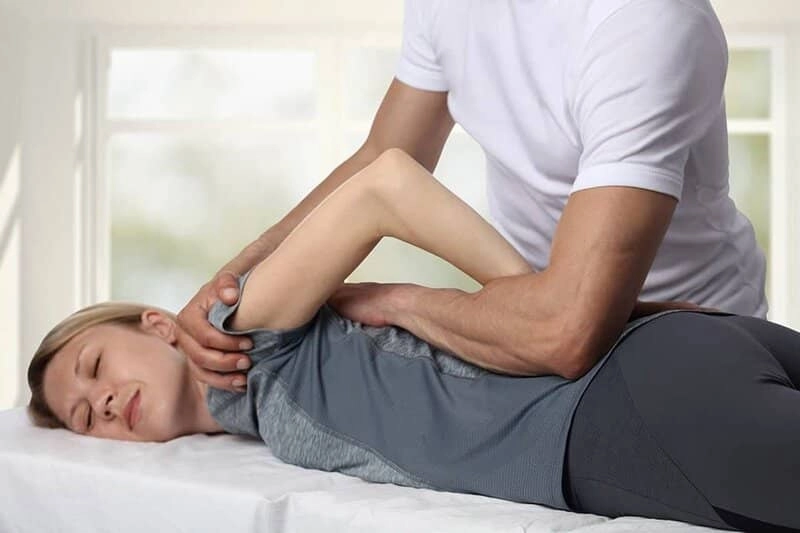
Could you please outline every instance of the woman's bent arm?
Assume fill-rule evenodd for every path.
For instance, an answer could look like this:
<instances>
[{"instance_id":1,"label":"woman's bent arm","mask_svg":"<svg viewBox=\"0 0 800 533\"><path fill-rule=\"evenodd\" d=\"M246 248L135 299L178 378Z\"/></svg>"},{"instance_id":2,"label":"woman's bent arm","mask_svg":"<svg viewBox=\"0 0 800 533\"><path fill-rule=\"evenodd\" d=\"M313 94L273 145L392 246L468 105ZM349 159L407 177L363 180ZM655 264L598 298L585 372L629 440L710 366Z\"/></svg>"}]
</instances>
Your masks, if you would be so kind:
<instances>
[{"instance_id":1,"label":"woman's bent arm","mask_svg":"<svg viewBox=\"0 0 800 533\"><path fill-rule=\"evenodd\" d=\"M255 267L251 274L232 325L237 329L260 327L272 329L288 329L306 323L384 236L392 236L424 249L448 261L483 284L492 279L531 272L530 267L516 250L476 212L432 177L428 171L402 150L390 149L339 187L305 217L273 253Z\"/></svg>"}]
</instances>

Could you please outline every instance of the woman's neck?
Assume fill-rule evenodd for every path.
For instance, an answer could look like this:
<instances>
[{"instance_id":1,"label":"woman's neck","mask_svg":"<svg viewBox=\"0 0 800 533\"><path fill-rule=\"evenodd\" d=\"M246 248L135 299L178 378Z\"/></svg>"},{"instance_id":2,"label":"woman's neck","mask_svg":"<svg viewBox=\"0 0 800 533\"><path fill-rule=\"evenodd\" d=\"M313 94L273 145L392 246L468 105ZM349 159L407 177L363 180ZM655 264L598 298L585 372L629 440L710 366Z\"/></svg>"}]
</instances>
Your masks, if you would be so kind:
<instances>
[{"instance_id":1,"label":"woman's neck","mask_svg":"<svg viewBox=\"0 0 800 533\"><path fill-rule=\"evenodd\" d=\"M222 428L211 415L207 404L206 397L208 389L208 385L199 381L192 379L192 382L195 399L196 410L194 418L195 422L195 427L192 433L217 433L225 431Z\"/></svg>"}]
</instances>

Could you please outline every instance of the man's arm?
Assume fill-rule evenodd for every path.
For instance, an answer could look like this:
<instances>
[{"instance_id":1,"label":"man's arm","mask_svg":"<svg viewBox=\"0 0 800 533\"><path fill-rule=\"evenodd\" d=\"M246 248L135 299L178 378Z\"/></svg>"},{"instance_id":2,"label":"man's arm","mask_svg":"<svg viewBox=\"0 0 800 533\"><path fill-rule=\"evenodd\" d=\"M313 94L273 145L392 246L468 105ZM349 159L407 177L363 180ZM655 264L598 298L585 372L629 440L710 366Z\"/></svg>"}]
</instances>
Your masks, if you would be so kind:
<instances>
[{"instance_id":1,"label":"man's arm","mask_svg":"<svg viewBox=\"0 0 800 533\"><path fill-rule=\"evenodd\" d=\"M476 364L512 373L533 374L553 372L571 378L581 375L613 344L630 314L684 188L684 171L694 150L709 150L699 142L712 125L723 119L723 90L728 58L724 38L713 13L688 3L641 0L613 12L592 31L572 66L574 85L565 89L574 99L570 109L580 136L582 152L577 177L553 239L550 263L543 273L499 279L473 294L400 285L383 298L390 321Z\"/></svg>"},{"instance_id":2,"label":"man's arm","mask_svg":"<svg viewBox=\"0 0 800 533\"><path fill-rule=\"evenodd\" d=\"M435 168L446 140L454 124L447 108L447 93L416 89L395 79L391 84L377 112L367 139L355 154L340 165L281 220L271 227L220 270L211 281L204 285L178 314L179 345L189 357L194 374L200 380L216 388L238 390L232 383L238 379L244 380L244 375L237 372L237 363L247 363L247 356L237 352L250 347L241 345L242 339L226 335L213 328L207 321L208 310L218 298L230 305L238 299L237 276L249 270L269 255L307 214L342 183L374 161L382 153L392 147L400 148L411 155L431 172Z\"/></svg>"},{"instance_id":3,"label":"man's arm","mask_svg":"<svg viewBox=\"0 0 800 533\"><path fill-rule=\"evenodd\" d=\"M434 289L413 285L395 285L384 315L387 321L400 326L431 343L477 365L499 372L520 375L558 374L571 380L583 375L612 345L630 315L677 202L670 196L641 189L622 187L602 187L574 193L566 206L554 238L550 264L543 272L502 278L488 282L481 290L471 294L451 289Z\"/></svg>"}]
</instances>

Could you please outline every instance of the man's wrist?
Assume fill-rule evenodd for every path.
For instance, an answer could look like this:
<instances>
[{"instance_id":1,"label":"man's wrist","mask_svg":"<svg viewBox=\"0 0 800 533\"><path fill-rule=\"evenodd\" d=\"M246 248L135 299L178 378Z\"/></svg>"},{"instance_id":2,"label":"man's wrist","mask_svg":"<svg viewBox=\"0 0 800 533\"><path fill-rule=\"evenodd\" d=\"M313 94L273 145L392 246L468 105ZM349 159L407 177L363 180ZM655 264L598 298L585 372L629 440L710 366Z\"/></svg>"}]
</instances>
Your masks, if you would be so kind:
<instances>
[{"instance_id":1,"label":"man's wrist","mask_svg":"<svg viewBox=\"0 0 800 533\"><path fill-rule=\"evenodd\" d=\"M407 329L411 318L414 312L416 303L421 290L426 288L409 282L389 285L389 293L386 299L387 306L384 311L386 321L390 323Z\"/></svg>"},{"instance_id":2,"label":"man's wrist","mask_svg":"<svg viewBox=\"0 0 800 533\"><path fill-rule=\"evenodd\" d=\"M384 311L385 317L389 323L411 330L419 319L421 310L430 305L434 296L439 296L438 302L444 301L452 303L452 298L461 298L469 294L457 289L432 288L410 283L390 284L390 292L386 299L388 305Z\"/></svg>"}]
</instances>

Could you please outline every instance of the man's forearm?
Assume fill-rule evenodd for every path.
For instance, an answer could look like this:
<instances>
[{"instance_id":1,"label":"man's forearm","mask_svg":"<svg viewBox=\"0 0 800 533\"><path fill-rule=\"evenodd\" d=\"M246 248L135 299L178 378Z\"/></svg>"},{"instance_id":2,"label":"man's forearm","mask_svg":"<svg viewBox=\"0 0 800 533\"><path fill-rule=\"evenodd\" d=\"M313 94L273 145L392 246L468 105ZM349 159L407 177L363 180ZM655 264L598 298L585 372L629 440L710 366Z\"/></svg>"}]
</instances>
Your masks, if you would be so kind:
<instances>
[{"instance_id":1,"label":"man's forearm","mask_svg":"<svg viewBox=\"0 0 800 533\"><path fill-rule=\"evenodd\" d=\"M578 374L579 362L568 352L566 310L554 284L543 272L496 279L488 283L477 293L468 293L453 289L434 289L413 285L399 286L386 319L432 344L478 366L497 372L515 375L536 375L555 374L570 378Z\"/></svg>"},{"instance_id":2,"label":"man's forearm","mask_svg":"<svg viewBox=\"0 0 800 533\"><path fill-rule=\"evenodd\" d=\"M559 310L548 304L547 299L539 299L538 307L526 308L522 301L532 302L523 294L544 294L541 274L531 274L492 282L480 293L468 293L455 289L433 289L416 285L401 284L396 287L386 314L386 321L404 328L433 345L450 352L469 362L495 372L517 375L536 375L555 374L575 380L588 369L581 355L586 344L571 342L577 335L586 339L598 336L585 327L583 333L565 321L567 310ZM629 320L669 310L692 310L719 311L711 308L703 308L686 301L648 302L637 301ZM594 343L596 356L601 355L619 335L614 331Z\"/></svg>"},{"instance_id":3,"label":"man's forearm","mask_svg":"<svg viewBox=\"0 0 800 533\"><path fill-rule=\"evenodd\" d=\"M317 186L286 215L278 222L264 232L254 241L245 247L239 254L220 269L220 271L230 271L238 275L245 273L272 253L291 232L305 217L310 212L341 184L371 163L379 154L367 149L363 149L358 151L332 171L330 175Z\"/></svg>"}]
</instances>

